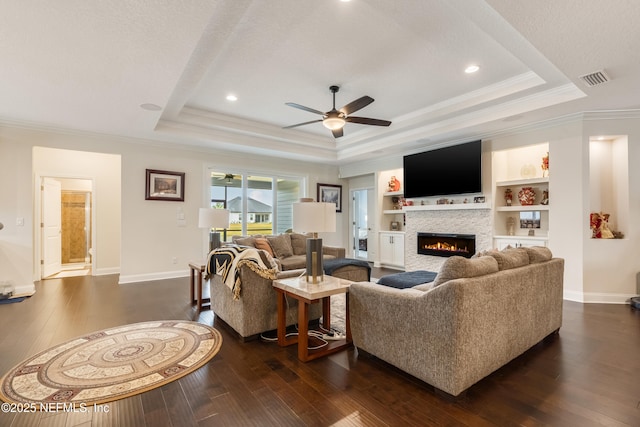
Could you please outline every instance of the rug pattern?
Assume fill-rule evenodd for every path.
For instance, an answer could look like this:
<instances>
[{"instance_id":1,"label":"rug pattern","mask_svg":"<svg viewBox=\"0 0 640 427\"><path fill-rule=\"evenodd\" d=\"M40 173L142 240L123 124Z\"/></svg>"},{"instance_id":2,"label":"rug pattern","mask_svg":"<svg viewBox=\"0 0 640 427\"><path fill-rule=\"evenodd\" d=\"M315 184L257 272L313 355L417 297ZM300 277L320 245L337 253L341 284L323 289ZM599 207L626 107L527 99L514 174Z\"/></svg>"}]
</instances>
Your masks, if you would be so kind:
<instances>
[{"instance_id":1,"label":"rug pattern","mask_svg":"<svg viewBox=\"0 0 640 427\"><path fill-rule=\"evenodd\" d=\"M128 397L160 386L180 378L202 366L218 352L222 343L220 332L209 326L191 321L157 321L132 324L96 332L64 343L33 356L12 369L1 380L0 399L12 403L49 403L54 402L100 404Z\"/></svg>"}]
</instances>

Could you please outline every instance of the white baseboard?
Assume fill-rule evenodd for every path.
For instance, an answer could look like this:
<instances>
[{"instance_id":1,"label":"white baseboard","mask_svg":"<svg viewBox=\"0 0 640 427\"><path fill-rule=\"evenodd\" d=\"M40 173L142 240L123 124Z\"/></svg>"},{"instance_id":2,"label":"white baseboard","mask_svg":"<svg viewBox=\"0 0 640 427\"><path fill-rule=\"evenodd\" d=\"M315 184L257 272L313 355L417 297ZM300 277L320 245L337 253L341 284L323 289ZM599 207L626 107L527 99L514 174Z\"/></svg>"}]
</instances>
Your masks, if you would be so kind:
<instances>
[{"instance_id":1,"label":"white baseboard","mask_svg":"<svg viewBox=\"0 0 640 427\"><path fill-rule=\"evenodd\" d=\"M98 276L117 274L121 273L120 272L120 268L118 267L114 267L110 268L102 268L96 269L93 273L93 275Z\"/></svg>"},{"instance_id":2,"label":"white baseboard","mask_svg":"<svg viewBox=\"0 0 640 427\"><path fill-rule=\"evenodd\" d=\"M14 290L13 293L15 295L20 295L25 294L27 295L36 293L35 292L35 284L31 283L33 284L28 285L18 286L14 286Z\"/></svg>"},{"instance_id":3,"label":"white baseboard","mask_svg":"<svg viewBox=\"0 0 640 427\"><path fill-rule=\"evenodd\" d=\"M189 276L189 272L184 270L177 271L156 273L152 273L144 274L120 276L119 280L119 284L142 282L158 280L169 279L185 277Z\"/></svg>"},{"instance_id":4,"label":"white baseboard","mask_svg":"<svg viewBox=\"0 0 640 427\"><path fill-rule=\"evenodd\" d=\"M576 302L585 303L615 304L629 304L629 299L638 295L609 293L596 293L572 291L564 291L563 299Z\"/></svg>"}]
</instances>

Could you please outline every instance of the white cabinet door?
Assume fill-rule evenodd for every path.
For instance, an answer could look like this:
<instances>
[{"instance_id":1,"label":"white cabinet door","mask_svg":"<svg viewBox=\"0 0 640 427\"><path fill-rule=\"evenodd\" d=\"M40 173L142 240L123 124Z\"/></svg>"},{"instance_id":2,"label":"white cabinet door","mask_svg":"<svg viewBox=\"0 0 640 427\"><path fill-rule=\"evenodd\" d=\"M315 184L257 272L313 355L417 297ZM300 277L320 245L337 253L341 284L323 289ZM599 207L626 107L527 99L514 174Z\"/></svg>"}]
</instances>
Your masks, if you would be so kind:
<instances>
[{"instance_id":1,"label":"white cabinet door","mask_svg":"<svg viewBox=\"0 0 640 427\"><path fill-rule=\"evenodd\" d=\"M382 264L398 266L404 266L404 234L392 233L380 232L380 263Z\"/></svg>"},{"instance_id":2,"label":"white cabinet door","mask_svg":"<svg viewBox=\"0 0 640 427\"><path fill-rule=\"evenodd\" d=\"M398 234L393 235L393 264L400 266L404 266L404 235Z\"/></svg>"}]
</instances>

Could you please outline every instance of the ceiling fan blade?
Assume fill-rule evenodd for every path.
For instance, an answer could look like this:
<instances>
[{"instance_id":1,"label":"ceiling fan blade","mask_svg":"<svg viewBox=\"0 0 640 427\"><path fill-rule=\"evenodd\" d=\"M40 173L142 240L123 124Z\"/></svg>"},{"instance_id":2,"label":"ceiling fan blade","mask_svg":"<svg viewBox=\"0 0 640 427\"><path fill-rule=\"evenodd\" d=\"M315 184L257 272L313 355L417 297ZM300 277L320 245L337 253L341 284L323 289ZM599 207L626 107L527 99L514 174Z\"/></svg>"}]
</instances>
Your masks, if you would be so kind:
<instances>
[{"instance_id":1,"label":"ceiling fan blade","mask_svg":"<svg viewBox=\"0 0 640 427\"><path fill-rule=\"evenodd\" d=\"M338 110L342 112L346 115L348 115L361 109L374 102L374 99L368 96L364 96L346 105Z\"/></svg>"},{"instance_id":2,"label":"ceiling fan blade","mask_svg":"<svg viewBox=\"0 0 640 427\"><path fill-rule=\"evenodd\" d=\"M343 128L339 128L339 129L332 130L333 137L335 138L339 138L343 136Z\"/></svg>"},{"instance_id":3,"label":"ceiling fan blade","mask_svg":"<svg viewBox=\"0 0 640 427\"><path fill-rule=\"evenodd\" d=\"M319 120L316 120L300 123L284 127L283 128L283 129L287 129L305 125L315 123L324 121L321 119L317 119Z\"/></svg>"},{"instance_id":4,"label":"ceiling fan blade","mask_svg":"<svg viewBox=\"0 0 640 427\"><path fill-rule=\"evenodd\" d=\"M299 109L307 111L313 113L317 114L324 115L325 113L299 104L290 102L287 102L286 105Z\"/></svg>"},{"instance_id":5,"label":"ceiling fan blade","mask_svg":"<svg viewBox=\"0 0 640 427\"><path fill-rule=\"evenodd\" d=\"M380 126L389 126L392 122L390 121L370 118L349 116L345 118L346 122L356 123L360 124Z\"/></svg>"}]
</instances>

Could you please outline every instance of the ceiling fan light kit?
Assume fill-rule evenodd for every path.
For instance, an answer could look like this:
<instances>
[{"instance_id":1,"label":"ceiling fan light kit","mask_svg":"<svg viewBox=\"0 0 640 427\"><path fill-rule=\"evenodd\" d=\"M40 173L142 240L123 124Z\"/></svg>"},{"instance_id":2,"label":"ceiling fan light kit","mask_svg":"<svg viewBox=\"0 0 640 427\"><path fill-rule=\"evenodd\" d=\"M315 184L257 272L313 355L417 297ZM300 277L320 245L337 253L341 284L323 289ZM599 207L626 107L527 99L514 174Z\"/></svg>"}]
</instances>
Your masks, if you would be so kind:
<instances>
[{"instance_id":1,"label":"ceiling fan light kit","mask_svg":"<svg viewBox=\"0 0 640 427\"><path fill-rule=\"evenodd\" d=\"M284 129L296 127L313 123L321 122L328 129L332 131L334 138L338 138L343 136L342 129L347 122L369 125L380 126L389 126L392 122L385 120L376 119L361 117L351 117L350 114L363 108L372 103L374 99L368 96L364 96L346 105L339 109L335 109L335 95L339 90L339 86L333 85L329 88L333 95L333 106L331 110L325 113L299 104L288 102L286 105L309 112L322 115L322 119L301 123L284 127Z\"/></svg>"}]
</instances>

